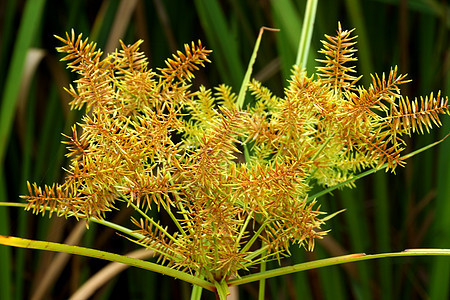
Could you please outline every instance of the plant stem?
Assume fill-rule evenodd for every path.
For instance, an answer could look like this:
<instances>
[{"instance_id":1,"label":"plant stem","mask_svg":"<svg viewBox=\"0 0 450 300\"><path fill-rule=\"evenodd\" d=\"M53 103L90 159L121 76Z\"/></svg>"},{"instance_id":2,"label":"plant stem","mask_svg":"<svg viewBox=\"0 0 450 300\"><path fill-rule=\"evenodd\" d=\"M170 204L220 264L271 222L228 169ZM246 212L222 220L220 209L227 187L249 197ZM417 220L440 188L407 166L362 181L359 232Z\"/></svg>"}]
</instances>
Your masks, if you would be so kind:
<instances>
[{"instance_id":1,"label":"plant stem","mask_svg":"<svg viewBox=\"0 0 450 300\"><path fill-rule=\"evenodd\" d=\"M265 280L264 278L259 281L259 290L258 299L260 300L264 300L265 298ZM262 260L261 264L260 265L260 272L263 273L266 271L267 264L266 260ZM262 248L264 248L265 244L263 241L261 249ZM265 256L266 252L265 250L262 254L262 256Z\"/></svg>"},{"instance_id":2,"label":"plant stem","mask_svg":"<svg viewBox=\"0 0 450 300\"><path fill-rule=\"evenodd\" d=\"M277 31L279 29L275 29L266 27L261 27L258 37L256 41L252 55L246 72L243 80L241 86L236 105L238 109L242 109L244 104L246 91L247 91L253 69L253 66L256 60L257 54L262 36L264 30Z\"/></svg>"},{"instance_id":3,"label":"plant stem","mask_svg":"<svg viewBox=\"0 0 450 300\"><path fill-rule=\"evenodd\" d=\"M237 279L233 279L228 282L229 286L239 285L279 276L281 276L297 272L313 269L330 266L353 262L383 258L385 258L415 256L450 256L450 249L408 249L401 252L384 253L371 255L367 255L364 253L360 253L341 256L313 261L280 268L248 275Z\"/></svg>"},{"instance_id":4,"label":"plant stem","mask_svg":"<svg viewBox=\"0 0 450 300\"><path fill-rule=\"evenodd\" d=\"M216 281L214 283L216 290L217 299L224 300L226 300L229 293L229 291L228 286L226 281L221 281L220 283Z\"/></svg>"},{"instance_id":5,"label":"plant stem","mask_svg":"<svg viewBox=\"0 0 450 300\"><path fill-rule=\"evenodd\" d=\"M74 254L127 264L128 265L152 271L194 284L211 291L214 291L214 287L210 282L175 269L150 262L117 254L84 247L76 246L44 241L40 241L0 235L0 244L23 248L44 250L51 251Z\"/></svg>"},{"instance_id":6,"label":"plant stem","mask_svg":"<svg viewBox=\"0 0 450 300\"><path fill-rule=\"evenodd\" d=\"M134 203L130 202L129 201L129 205L130 205L140 214L152 224L166 236L176 244L177 242L177 240L172 236L174 235L169 234L163 227L153 220L154 219L150 217L137 207ZM183 231L182 231L183 233L185 232ZM168 211L167 209L166 211Z\"/></svg>"},{"instance_id":7,"label":"plant stem","mask_svg":"<svg viewBox=\"0 0 450 300\"><path fill-rule=\"evenodd\" d=\"M389 163L385 163L379 167L370 169L351 178L347 180L329 188L323 190L313 195L309 196L308 195L307 202L309 202L331 192L336 189L345 185L348 183L352 182L367 176L387 167ZM414 156L424 151L437 145L442 142L449 136L450 136L450 133L440 140L425 146L419 149L405 155L401 158L404 160Z\"/></svg>"},{"instance_id":8,"label":"plant stem","mask_svg":"<svg viewBox=\"0 0 450 300\"><path fill-rule=\"evenodd\" d=\"M315 18L317 7L318 0L308 0L306 5L306 9L302 28L302 32L299 44L297 55L296 64L302 69L306 68L308 54L311 42L313 28L314 26Z\"/></svg>"},{"instance_id":9,"label":"plant stem","mask_svg":"<svg viewBox=\"0 0 450 300\"><path fill-rule=\"evenodd\" d=\"M128 228L102 219L98 219L94 217L92 217L87 219L89 221L106 226L113 229L125 234L129 236L131 236L137 239L141 239L145 238L145 236L135 232L132 230ZM26 203L6 202L0 202L0 206L13 207L22 208L26 208L27 204ZM77 214L76 217L86 219L86 218L85 215L81 214ZM49 211L51 210L50 207L46 207L46 210Z\"/></svg>"},{"instance_id":10,"label":"plant stem","mask_svg":"<svg viewBox=\"0 0 450 300\"><path fill-rule=\"evenodd\" d=\"M201 286L195 285L194 285L192 289L190 300L201 300L202 293L203 289ZM203 276L197 273L197 275L198 277L203 279Z\"/></svg>"}]
</instances>

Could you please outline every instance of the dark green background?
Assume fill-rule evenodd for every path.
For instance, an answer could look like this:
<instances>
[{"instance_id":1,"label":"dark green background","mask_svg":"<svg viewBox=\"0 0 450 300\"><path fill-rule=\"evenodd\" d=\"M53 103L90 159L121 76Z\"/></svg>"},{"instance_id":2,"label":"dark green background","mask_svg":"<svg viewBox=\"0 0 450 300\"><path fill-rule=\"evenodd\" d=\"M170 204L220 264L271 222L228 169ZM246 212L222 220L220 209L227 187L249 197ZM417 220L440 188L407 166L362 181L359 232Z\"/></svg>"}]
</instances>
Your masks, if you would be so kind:
<instances>
[{"instance_id":1,"label":"dark green background","mask_svg":"<svg viewBox=\"0 0 450 300\"><path fill-rule=\"evenodd\" d=\"M190 1L161 0L121 1L87 1L1 0L0 5L0 162L0 201L21 201L18 196L26 192L26 181L48 184L62 179L65 162L60 132L69 134L71 125L80 117L80 112L69 112L67 104L70 100L63 89L75 77L66 70L54 48L59 45L53 34L62 35L71 29L88 36L107 52L114 50L120 38L127 44L143 38L142 50L148 55L151 68L164 67L164 60L186 43L200 39L206 47L213 50L212 63L198 73L195 83L211 87L223 82L238 91L260 27L267 26L281 29L279 33L265 32L253 74L280 97L296 55L306 1L281 0L275 1L204 0ZM293 248L293 257L282 264L299 263L306 260L357 252L376 253L422 247L450 248L450 142L446 141L437 147L409 160L405 169L397 169L396 176L381 172L357 183L359 188L335 193L335 197L324 197L320 200L325 210L333 212L343 208L348 210L325 225L331 229L328 238L320 242L312 254ZM408 73L413 82L401 88L408 97L424 96L439 90L450 95L450 51L449 47L450 9L447 1L427 0L338 0L319 0L308 68L309 73L314 72L316 52L325 33L334 34L339 20L344 29L356 28L358 39L359 72L364 75L361 85L370 81L369 73L388 72L392 66L398 65L400 73ZM268 280L267 299L429 299L449 299L450 258L418 257L383 260L328 268ZM55 263L53 254L0 246L0 299L31 299L37 286L44 287L43 299L66 299L87 279L103 266L105 262L77 257L70 258L46 288L43 278ZM95 295L97 299L189 299L190 285L136 269L128 269ZM43 218L14 208L0 208L0 234L63 242L77 228L75 221ZM81 236L81 244L118 253L131 251L133 246L109 230L93 226ZM450 131L449 116L443 118L444 126L428 135L411 138L407 152L439 139ZM240 286L241 299L249 299L256 296L257 285ZM121 211L111 215L119 222L128 212ZM214 299L212 293L204 292L204 299Z\"/></svg>"}]
</instances>

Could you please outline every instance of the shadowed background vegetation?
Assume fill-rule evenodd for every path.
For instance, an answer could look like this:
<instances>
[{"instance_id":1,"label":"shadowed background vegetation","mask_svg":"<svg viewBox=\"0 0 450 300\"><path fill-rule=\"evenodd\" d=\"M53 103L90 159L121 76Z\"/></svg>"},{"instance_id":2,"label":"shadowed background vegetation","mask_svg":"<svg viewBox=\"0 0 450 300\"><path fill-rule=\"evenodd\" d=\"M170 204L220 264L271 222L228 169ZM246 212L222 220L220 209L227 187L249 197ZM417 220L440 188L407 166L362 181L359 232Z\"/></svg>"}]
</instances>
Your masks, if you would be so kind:
<instances>
[{"instance_id":1,"label":"shadowed background vegetation","mask_svg":"<svg viewBox=\"0 0 450 300\"><path fill-rule=\"evenodd\" d=\"M114 51L120 38L128 45L143 38L142 49L149 58L151 68L163 67L165 59L186 43L200 39L207 48L212 49L211 63L197 74L195 86L202 84L209 88L225 82L238 92L260 27L267 26L281 29L279 33L265 32L254 70L254 76L281 96L292 65L295 61L306 1L282 0L273 1L201 0L191 1L161 0L57 1L32 0L22 1L6 0L0 2L0 163L0 201L21 201L18 196L26 193L26 181L48 184L62 179L62 168L66 164L64 147L61 143L61 133L70 134L70 126L80 118L80 112L68 110L69 96L63 89L75 77L66 70L54 48L60 44L52 35L63 35L72 28L93 40L107 53ZM319 243L313 253L307 253L302 249L292 249L293 256L281 264L287 265L313 259L358 252L375 253L423 247L450 248L450 142L446 141L437 147L408 160L405 168L396 170L397 175L378 173L357 183L357 189L344 190L320 199L324 211L333 212L347 207L346 212L326 223L331 234ZM388 72L392 66L398 65L400 73L408 73L413 82L403 86L403 93L411 97L442 91L444 95L450 95L450 8L446 1L430 0L320 0L318 7L307 69L310 74L315 71L317 52L324 33L334 35L339 20L344 29L356 28L355 32L358 36L358 71L365 76L360 83L367 84L371 73ZM450 261L448 257L416 257L367 262L305 272L268 280L267 299L449 299ZM91 259L0 246L0 299L66 299L107 263ZM134 251L134 245L119 237L111 230L93 225L86 231L84 222L36 216L18 209L0 207L0 234L83 245L118 253ZM128 269L97 289L94 299L189 299L191 286L183 283L138 269ZM450 132L450 119L443 117L443 126L428 135L416 137L410 142L410 150L426 145ZM240 287L241 299L256 297L257 287L250 284ZM117 224L132 212L125 209L110 214Z\"/></svg>"}]
</instances>

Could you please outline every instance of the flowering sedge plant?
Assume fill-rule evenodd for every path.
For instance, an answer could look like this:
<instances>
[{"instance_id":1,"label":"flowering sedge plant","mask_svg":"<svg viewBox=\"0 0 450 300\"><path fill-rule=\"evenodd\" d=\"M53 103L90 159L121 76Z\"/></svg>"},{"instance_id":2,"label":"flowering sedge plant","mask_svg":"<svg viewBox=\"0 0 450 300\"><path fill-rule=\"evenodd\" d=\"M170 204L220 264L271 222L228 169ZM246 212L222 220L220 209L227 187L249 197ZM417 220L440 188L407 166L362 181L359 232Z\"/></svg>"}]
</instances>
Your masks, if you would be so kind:
<instances>
[{"instance_id":1,"label":"flowering sedge plant","mask_svg":"<svg viewBox=\"0 0 450 300\"><path fill-rule=\"evenodd\" d=\"M311 191L314 186L329 187L353 186L355 177L364 170L391 169L405 165L405 137L415 133L423 133L440 124L439 115L448 113L448 99L438 93L412 100L400 95L399 86L409 81L393 67L387 74L372 75L372 83L368 88L359 85L355 70L355 36L339 26L335 36L326 36L316 75L309 75L302 69L294 67L283 97L278 97L256 80L246 83L238 96L225 84L209 90L202 85L197 91L190 90L195 71L209 62L210 50L205 49L200 42L187 45L166 61L166 67L154 70L148 68L147 59L139 50L140 40L132 45L121 44L121 49L102 58L102 52L92 43L73 32L57 38L64 44L57 50L66 55L63 59L79 77L67 90L73 98L70 106L74 109L86 108L86 114L65 139L70 162L64 182L42 187L28 183L27 210L39 213L90 220L108 225L108 212L126 206L132 206L140 217L131 217L130 228L114 226L127 239L156 253L159 267L152 263L150 269L179 278L214 291L223 299L228 286L247 282L241 271L247 271L270 260L289 256L289 249L293 244L312 252L315 240L328 233L321 228L325 221L333 216L322 211ZM172 223L170 227L147 213L154 210L167 215ZM77 253L119 261L118 257L105 255L79 248ZM32 247L33 243L24 244L3 236L0 243ZM244 96L247 89L256 100L253 105L244 105ZM134 261L130 265L145 266Z\"/></svg>"}]
</instances>

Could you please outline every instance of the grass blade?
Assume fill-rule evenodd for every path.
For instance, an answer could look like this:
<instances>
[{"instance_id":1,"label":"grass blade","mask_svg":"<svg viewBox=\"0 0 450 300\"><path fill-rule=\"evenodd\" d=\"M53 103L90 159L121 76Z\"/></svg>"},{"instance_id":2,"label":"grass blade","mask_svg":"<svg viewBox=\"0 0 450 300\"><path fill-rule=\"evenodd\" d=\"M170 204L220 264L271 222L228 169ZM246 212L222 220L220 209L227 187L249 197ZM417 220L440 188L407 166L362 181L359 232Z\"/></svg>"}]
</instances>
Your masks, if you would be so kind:
<instances>
[{"instance_id":1,"label":"grass blade","mask_svg":"<svg viewBox=\"0 0 450 300\"><path fill-rule=\"evenodd\" d=\"M317 0L308 0L306 8L305 16L302 29L302 32L299 45L296 62L296 65L300 66L300 68L306 68L306 65L308 57L309 50L311 42L312 33L314 25L315 18L317 7Z\"/></svg>"},{"instance_id":2,"label":"grass blade","mask_svg":"<svg viewBox=\"0 0 450 300\"><path fill-rule=\"evenodd\" d=\"M274 29L266 27L262 27L257 38L251 58L246 72L243 81L242 81L240 90L236 104L238 108L238 109L242 109L244 105L245 95L248 88L248 84L249 84L253 69L253 66L256 60L257 55L259 48L260 43L264 30L277 31L279 30L275 29Z\"/></svg>"},{"instance_id":3,"label":"grass blade","mask_svg":"<svg viewBox=\"0 0 450 300\"><path fill-rule=\"evenodd\" d=\"M285 275L297 272L303 271L347 263L363 261L384 258L419 256L450 256L450 249L408 249L401 252L396 252L376 254L368 255L364 253L359 253L330 258L322 259L280 268L245 276L238 279L233 279L229 281L229 286L241 285L244 284L261 280L262 278L266 279Z\"/></svg>"},{"instance_id":4,"label":"grass blade","mask_svg":"<svg viewBox=\"0 0 450 300\"><path fill-rule=\"evenodd\" d=\"M9 246L32 249L45 250L79 255L127 264L127 265L137 267L165 275L188 282L192 284L198 285L208 290L213 291L214 289L213 285L209 282L199 278L177 270L154 263L146 261L113 253L82 247L57 243L18 238L19 237L6 236L0 235L0 244Z\"/></svg>"}]
</instances>

